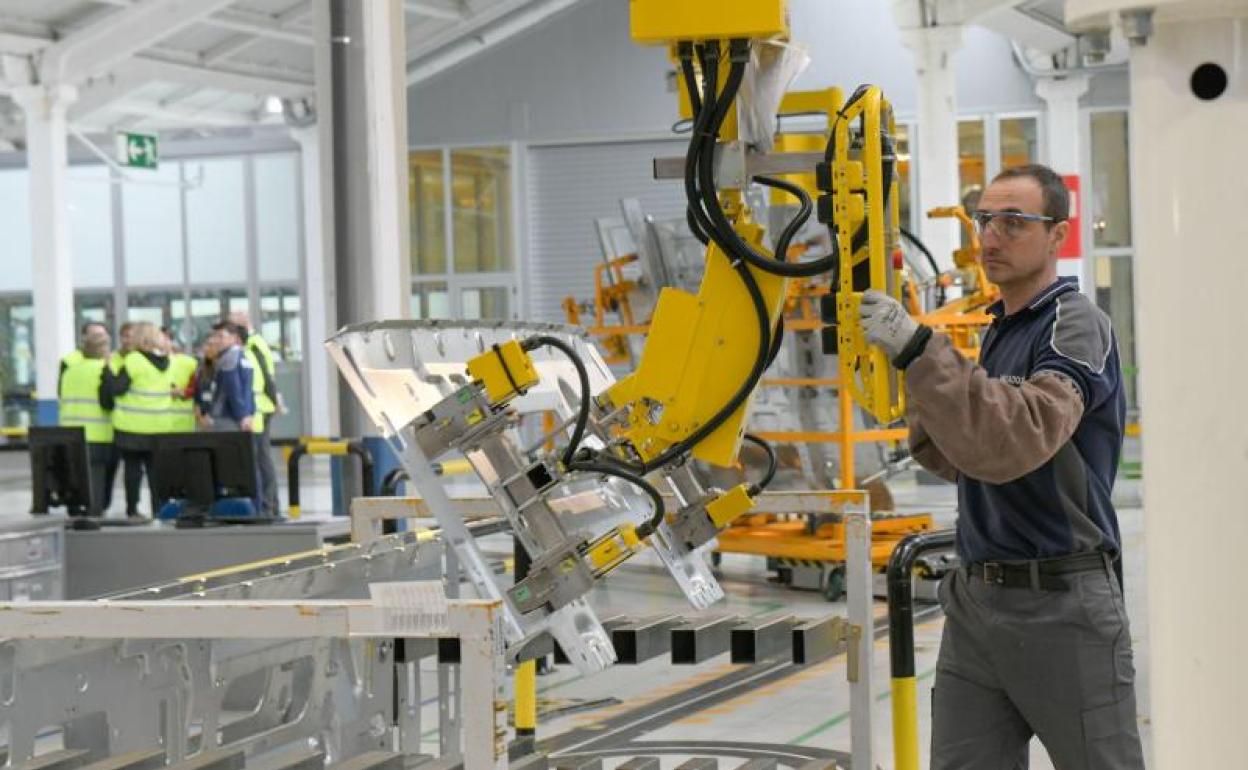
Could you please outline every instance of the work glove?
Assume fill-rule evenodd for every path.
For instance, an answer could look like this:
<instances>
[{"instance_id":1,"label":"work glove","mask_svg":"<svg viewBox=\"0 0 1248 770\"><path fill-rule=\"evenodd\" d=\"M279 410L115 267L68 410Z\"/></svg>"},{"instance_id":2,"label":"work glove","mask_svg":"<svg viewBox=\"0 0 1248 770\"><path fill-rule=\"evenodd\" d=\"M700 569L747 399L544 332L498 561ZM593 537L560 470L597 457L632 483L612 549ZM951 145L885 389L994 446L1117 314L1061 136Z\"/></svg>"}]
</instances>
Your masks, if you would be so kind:
<instances>
[{"instance_id":1,"label":"work glove","mask_svg":"<svg viewBox=\"0 0 1248 770\"><path fill-rule=\"evenodd\" d=\"M920 331L921 327L907 312L900 302L881 292L869 289L863 293L859 307L860 322L866 341L882 348L890 360L895 362Z\"/></svg>"}]
</instances>

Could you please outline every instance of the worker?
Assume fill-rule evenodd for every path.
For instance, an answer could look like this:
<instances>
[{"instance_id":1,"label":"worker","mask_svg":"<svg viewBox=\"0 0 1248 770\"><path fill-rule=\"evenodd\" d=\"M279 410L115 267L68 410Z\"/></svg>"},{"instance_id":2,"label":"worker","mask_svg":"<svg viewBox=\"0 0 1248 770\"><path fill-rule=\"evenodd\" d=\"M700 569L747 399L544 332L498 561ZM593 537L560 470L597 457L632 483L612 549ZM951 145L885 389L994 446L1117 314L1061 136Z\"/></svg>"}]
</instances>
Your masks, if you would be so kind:
<instances>
[{"instance_id":1,"label":"worker","mask_svg":"<svg viewBox=\"0 0 1248 770\"><path fill-rule=\"evenodd\" d=\"M180 346L176 345L166 329L162 331L170 353L169 373L171 393L170 432L194 432L196 428L195 405L193 389L193 380L200 362L193 356L182 352Z\"/></svg>"},{"instance_id":2,"label":"worker","mask_svg":"<svg viewBox=\"0 0 1248 770\"><path fill-rule=\"evenodd\" d=\"M1057 277L1057 253L1069 231L1069 194L1061 178L1046 166L1030 165L1005 170L985 189L975 212L987 277L1000 287L1002 299L988 309L994 320L985 335L978 364L958 354L949 339L914 321L894 299L878 292L865 292L859 311L865 338L885 351L895 367L906 372L911 453L925 468L958 484L957 550L962 564L944 577L939 592L946 618L933 692L932 770L982 770L1027 766L1029 739L1037 735L1057 767L1095 769L1144 768L1137 725L1131 640L1119 576L1122 542L1110 497L1123 440L1125 403L1119 356L1109 318L1078 290L1076 280Z\"/></svg>"},{"instance_id":3,"label":"worker","mask_svg":"<svg viewBox=\"0 0 1248 770\"><path fill-rule=\"evenodd\" d=\"M105 389L112 411L116 446L125 463L124 479L127 517L138 517L139 489L145 473L147 477L154 512L161 506L152 474L152 459L156 435L169 432L172 403L169 371L170 359L160 330L148 321L134 324L131 333L131 349L123 358L116 374L108 367L105 375L108 385Z\"/></svg>"},{"instance_id":4,"label":"worker","mask_svg":"<svg viewBox=\"0 0 1248 770\"><path fill-rule=\"evenodd\" d=\"M201 345L198 366L192 379L192 395L194 403L194 414L197 427L202 430L210 430L212 425L210 414L215 394L214 384L215 374L215 362L220 350L218 335L211 332Z\"/></svg>"},{"instance_id":5,"label":"worker","mask_svg":"<svg viewBox=\"0 0 1248 770\"><path fill-rule=\"evenodd\" d=\"M252 364L243 347L246 330L228 321L222 321L213 326L214 348L218 351L213 368L213 377L210 389L212 396L208 407L206 428L218 432L235 431L253 432L256 410L253 383L255 373Z\"/></svg>"},{"instance_id":6,"label":"worker","mask_svg":"<svg viewBox=\"0 0 1248 770\"><path fill-rule=\"evenodd\" d=\"M252 327L249 315L246 311L232 311L229 316L230 321L245 331L244 350L252 365L255 375L253 384L256 406L254 429L256 434L255 449L259 470L261 515L268 517L277 516L279 512L277 489L277 474L272 455L271 436L271 422L280 405L280 395L277 389L274 357L271 348L261 335Z\"/></svg>"},{"instance_id":7,"label":"worker","mask_svg":"<svg viewBox=\"0 0 1248 770\"><path fill-rule=\"evenodd\" d=\"M59 421L60 426L78 426L83 429L88 446L91 495L90 514L97 516L103 515L111 505L111 496L117 465L111 417L102 404L101 393L105 385L104 370L110 358L110 337L106 328L102 323L90 322L82 326L79 348L62 359L58 381Z\"/></svg>"}]
</instances>

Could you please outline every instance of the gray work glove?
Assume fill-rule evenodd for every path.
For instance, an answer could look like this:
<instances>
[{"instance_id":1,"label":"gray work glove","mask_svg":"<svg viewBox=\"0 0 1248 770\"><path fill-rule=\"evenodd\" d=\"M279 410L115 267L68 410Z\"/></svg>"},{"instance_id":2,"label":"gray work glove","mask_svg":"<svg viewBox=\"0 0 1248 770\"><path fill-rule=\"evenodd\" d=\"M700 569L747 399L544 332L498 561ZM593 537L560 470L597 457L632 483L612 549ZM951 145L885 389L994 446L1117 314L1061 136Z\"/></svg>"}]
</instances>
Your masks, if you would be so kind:
<instances>
[{"instance_id":1,"label":"gray work glove","mask_svg":"<svg viewBox=\"0 0 1248 770\"><path fill-rule=\"evenodd\" d=\"M891 361L897 358L919 330L920 326L897 300L877 290L869 289L862 294L859 310L860 320L866 341L882 348Z\"/></svg>"}]
</instances>

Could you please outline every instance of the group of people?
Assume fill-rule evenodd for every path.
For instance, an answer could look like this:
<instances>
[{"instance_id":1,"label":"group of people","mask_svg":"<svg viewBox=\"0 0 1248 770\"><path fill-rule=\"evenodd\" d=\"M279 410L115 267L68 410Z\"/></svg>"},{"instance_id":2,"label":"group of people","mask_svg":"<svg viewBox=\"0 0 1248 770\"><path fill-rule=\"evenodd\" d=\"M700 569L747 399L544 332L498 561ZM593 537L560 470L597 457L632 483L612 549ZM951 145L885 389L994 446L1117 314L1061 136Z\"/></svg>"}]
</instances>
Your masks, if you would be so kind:
<instances>
[{"instance_id":1,"label":"group of people","mask_svg":"<svg viewBox=\"0 0 1248 770\"><path fill-rule=\"evenodd\" d=\"M110 508L116 471L123 463L126 516L138 517L141 482L146 474L155 514L162 505L152 473L157 437L163 434L202 431L241 431L251 433L257 465L258 512L263 516L278 515L276 469L271 454L270 425L279 403L272 350L253 328L246 312L235 312L213 326L211 335L202 343L199 358L183 352L166 331L149 322L129 322L119 327L120 347L113 351L110 333L103 323L89 322L82 327L79 348L62 359L58 390L60 425L83 427L89 447L93 513L102 514Z\"/></svg>"}]
</instances>

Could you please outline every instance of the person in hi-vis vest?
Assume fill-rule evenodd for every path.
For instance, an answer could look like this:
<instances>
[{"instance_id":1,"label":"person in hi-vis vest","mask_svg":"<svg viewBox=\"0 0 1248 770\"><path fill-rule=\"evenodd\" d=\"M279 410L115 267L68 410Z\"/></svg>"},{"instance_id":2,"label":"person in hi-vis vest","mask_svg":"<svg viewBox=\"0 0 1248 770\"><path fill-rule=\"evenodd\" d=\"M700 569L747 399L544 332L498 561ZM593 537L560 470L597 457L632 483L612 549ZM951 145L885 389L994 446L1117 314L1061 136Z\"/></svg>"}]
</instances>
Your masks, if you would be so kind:
<instances>
[{"instance_id":1,"label":"person in hi-vis vest","mask_svg":"<svg viewBox=\"0 0 1248 770\"><path fill-rule=\"evenodd\" d=\"M169 372L172 394L169 431L177 433L195 432L196 427L195 404L193 390L193 381L199 362L195 357L184 352L178 344L174 342L167 330L163 330L170 359Z\"/></svg>"},{"instance_id":2,"label":"person in hi-vis vest","mask_svg":"<svg viewBox=\"0 0 1248 770\"><path fill-rule=\"evenodd\" d=\"M278 516L277 472L273 461L270 431L272 419L281 410L281 398L276 386L276 372L274 355L269 345L252 326L248 312L234 311L229 314L229 321L244 330L243 349L254 370L253 388L256 410L253 428L255 435L255 451L259 472L261 513L266 516Z\"/></svg>"},{"instance_id":3,"label":"person in hi-vis vest","mask_svg":"<svg viewBox=\"0 0 1248 770\"><path fill-rule=\"evenodd\" d=\"M163 501L158 499L152 474L152 457L156 435L170 432L173 397L170 369L170 360L161 331L148 321L135 324L132 333L132 350L123 356L119 370L114 374L106 367L107 393L111 397L116 446L125 463L126 512L128 516L138 516L139 489L144 472L146 473L154 511L158 511Z\"/></svg>"},{"instance_id":4,"label":"person in hi-vis vest","mask_svg":"<svg viewBox=\"0 0 1248 770\"><path fill-rule=\"evenodd\" d=\"M109 363L111 339L105 326L96 321L84 325L81 331L80 347L62 359L58 381L59 425L67 427L82 427L88 444L91 496L90 513L97 516L106 513L111 504L111 494L117 466L113 428L110 415L103 402L102 394L105 384L104 372Z\"/></svg>"}]
</instances>

